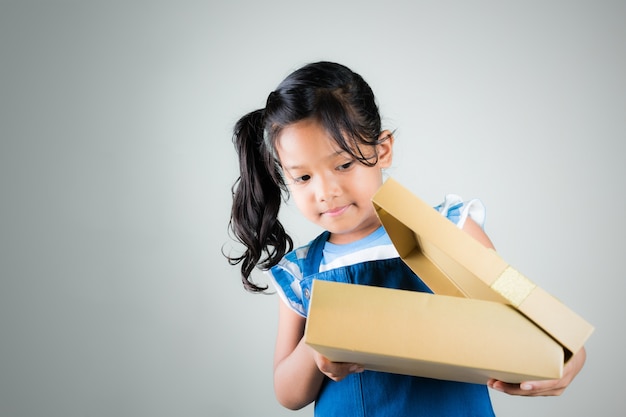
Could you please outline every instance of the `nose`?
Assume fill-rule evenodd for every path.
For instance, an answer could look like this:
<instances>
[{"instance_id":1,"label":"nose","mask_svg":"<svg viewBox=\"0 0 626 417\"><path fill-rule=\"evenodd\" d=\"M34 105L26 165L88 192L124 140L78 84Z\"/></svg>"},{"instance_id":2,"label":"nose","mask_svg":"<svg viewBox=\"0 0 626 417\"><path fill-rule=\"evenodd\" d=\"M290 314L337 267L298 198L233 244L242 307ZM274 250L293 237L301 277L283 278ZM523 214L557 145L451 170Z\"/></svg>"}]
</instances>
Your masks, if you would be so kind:
<instances>
[{"instance_id":1,"label":"nose","mask_svg":"<svg viewBox=\"0 0 626 417\"><path fill-rule=\"evenodd\" d=\"M316 189L316 194L318 201L322 202L326 202L330 201L339 195L341 188L337 179L334 175L326 175L324 176L318 176L317 180Z\"/></svg>"}]
</instances>

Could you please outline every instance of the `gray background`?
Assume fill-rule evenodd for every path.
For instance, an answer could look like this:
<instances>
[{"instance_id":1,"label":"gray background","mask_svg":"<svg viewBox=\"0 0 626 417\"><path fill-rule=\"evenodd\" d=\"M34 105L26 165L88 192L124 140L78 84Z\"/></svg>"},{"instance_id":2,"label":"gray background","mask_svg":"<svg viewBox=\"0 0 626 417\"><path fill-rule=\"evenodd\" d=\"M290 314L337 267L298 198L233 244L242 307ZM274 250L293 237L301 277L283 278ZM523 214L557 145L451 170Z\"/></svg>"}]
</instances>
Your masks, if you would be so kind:
<instances>
[{"instance_id":1,"label":"gray background","mask_svg":"<svg viewBox=\"0 0 626 417\"><path fill-rule=\"evenodd\" d=\"M1 1L0 8L0 416L280 416L313 415L311 406L297 413L281 409L273 397L271 368L278 298L248 294L240 286L237 269L229 266L220 252L237 248L227 236L231 185L238 169L231 141L231 126L245 112L262 106L267 95L290 71L309 61L328 59L346 63L366 78L377 93L386 128L397 128L396 157L390 174L435 206L448 192L482 199L488 209L486 229L503 258L597 326L588 344L588 364L562 397L529 399L492 394L499 416L624 415L624 280L626 87L626 9L624 1L385 1L197 1L147 2ZM318 232L287 206L282 218L301 244Z\"/></svg>"}]
</instances>

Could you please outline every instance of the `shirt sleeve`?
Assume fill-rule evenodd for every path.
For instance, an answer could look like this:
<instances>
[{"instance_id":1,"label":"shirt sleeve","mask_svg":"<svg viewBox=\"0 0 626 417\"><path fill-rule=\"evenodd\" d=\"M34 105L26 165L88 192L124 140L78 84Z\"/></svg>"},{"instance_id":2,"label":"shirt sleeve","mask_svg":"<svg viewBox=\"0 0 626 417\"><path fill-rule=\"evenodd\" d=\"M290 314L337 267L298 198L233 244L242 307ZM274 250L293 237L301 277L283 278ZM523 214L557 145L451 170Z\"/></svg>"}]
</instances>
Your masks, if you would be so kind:
<instances>
[{"instance_id":1,"label":"shirt sleeve","mask_svg":"<svg viewBox=\"0 0 626 417\"><path fill-rule=\"evenodd\" d=\"M295 251L288 254L276 265L266 272L268 275L278 295L286 305L299 315L306 317L306 313L302 297L302 292L300 282L302 279L302 273Z\"/></svg>"},{"instance_id":2,"label":"shirt sleeve","mask_svg":"<svg viewBox=\"0 0 626 417\"><path fill-rule=\"evenodd\" d=\"M478 224L482 229L484 226L486 215L486 210L483 204L480 200L476 199L465 201L459 196L455 194L448 194L440 205L439 205L434 208L451 221L456 224L458 228L463 228L464 225L468 217Z\"/></svg>"}]
</instances>

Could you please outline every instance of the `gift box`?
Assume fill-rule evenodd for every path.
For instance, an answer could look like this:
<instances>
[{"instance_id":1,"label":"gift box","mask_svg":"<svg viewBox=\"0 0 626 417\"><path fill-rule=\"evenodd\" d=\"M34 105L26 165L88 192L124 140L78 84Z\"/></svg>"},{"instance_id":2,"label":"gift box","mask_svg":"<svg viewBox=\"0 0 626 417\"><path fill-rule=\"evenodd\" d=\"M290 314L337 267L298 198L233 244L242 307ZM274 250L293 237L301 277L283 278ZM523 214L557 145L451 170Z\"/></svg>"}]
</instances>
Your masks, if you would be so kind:
<instances>
[{"instance_id":1,"label":"gift box","mask_svg":"<svg viewBox=\"0 0 626 417\"><path fill-rule=\"evenodd\" d=\"M561 302L511 266L492 249L485 247L391 177L381 187L373 198L373 204L382 223L402 259L436 294L498 302L512 306L524 315L557 341L566 349L566 358L580 350L593 331L593 326Z\"/></svg>"},{"instance_id":2,"label":"gift box","mask_svg":"<svg viewBox=\"0 0 626 417\"><path fill-rule=\"evenodd\" d=\"M377 287L316 280L313 284L305 335L306 343L331 360L337 362L353 362L363 365L365 369L457 381L484 384L491 378L513 383L524 381L561 378L565 352L558 343L512 307L503 303Z\"/></svg>"}]
</instances>

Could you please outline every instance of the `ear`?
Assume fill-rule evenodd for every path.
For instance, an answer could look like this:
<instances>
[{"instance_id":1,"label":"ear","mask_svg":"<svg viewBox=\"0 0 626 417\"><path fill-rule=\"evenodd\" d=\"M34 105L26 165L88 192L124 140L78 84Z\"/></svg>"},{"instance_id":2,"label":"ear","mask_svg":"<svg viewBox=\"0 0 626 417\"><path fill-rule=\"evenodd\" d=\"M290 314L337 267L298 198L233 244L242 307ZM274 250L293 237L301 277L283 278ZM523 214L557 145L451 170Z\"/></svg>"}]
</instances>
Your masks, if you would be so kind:
<instances>
[{"instance_id":1,"label":"ear","mask_svg":"<svg viewBox=\"0 0 626 417\"><path fill-rule=\"evenodd\" d=\"M377 166L380 168L387 168L391 166L392 161L393 151L394 137L392 132L388 130L385 130L380 133L378 140L381 142L376 147L378 154L378 161Z\"/></svg>"}]
</instances>

